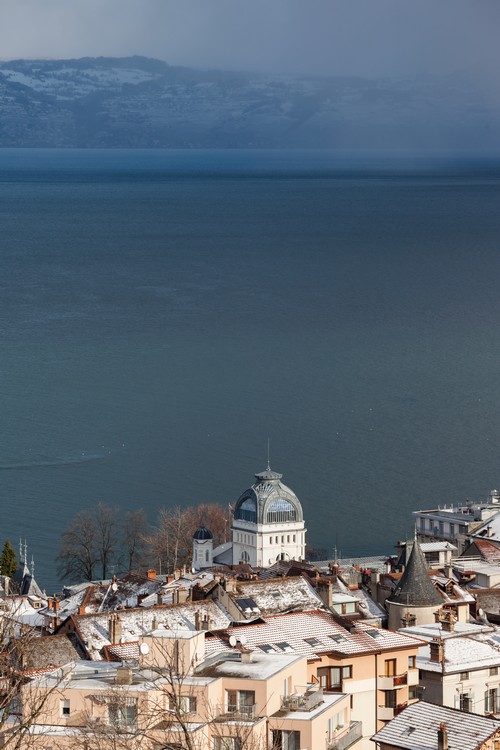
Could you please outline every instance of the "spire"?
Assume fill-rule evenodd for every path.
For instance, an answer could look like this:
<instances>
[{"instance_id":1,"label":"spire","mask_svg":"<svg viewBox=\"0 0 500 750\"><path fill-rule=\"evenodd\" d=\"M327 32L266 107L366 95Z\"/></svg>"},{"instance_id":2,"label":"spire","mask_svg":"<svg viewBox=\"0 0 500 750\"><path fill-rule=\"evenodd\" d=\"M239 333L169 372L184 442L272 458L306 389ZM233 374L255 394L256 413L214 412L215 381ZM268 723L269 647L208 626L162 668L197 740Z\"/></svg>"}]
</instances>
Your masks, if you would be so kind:
<instances>
[{"instance_id":1,"label":"spire","mask_svg":"<svg viewBox=\"0 0 500 750\"><path fill-rule=\"evenodd\" d=\"M270 471L270 439L268 436L267 443L267 471Z\"/></svg>"},{"instance_id":2,"label":"spire","mask_svg":"<svg viewBox=\"0 0 500 750\"><path fill-rule=\"evenodd\" d=\"M409 558L403 574L399 582L394 591L388 599L389 602L411 606L433 606L442 604L442 600L439 594L435 588L428 574L425 559L419 544L415 537Z\"/></svg>"}]
</instances>

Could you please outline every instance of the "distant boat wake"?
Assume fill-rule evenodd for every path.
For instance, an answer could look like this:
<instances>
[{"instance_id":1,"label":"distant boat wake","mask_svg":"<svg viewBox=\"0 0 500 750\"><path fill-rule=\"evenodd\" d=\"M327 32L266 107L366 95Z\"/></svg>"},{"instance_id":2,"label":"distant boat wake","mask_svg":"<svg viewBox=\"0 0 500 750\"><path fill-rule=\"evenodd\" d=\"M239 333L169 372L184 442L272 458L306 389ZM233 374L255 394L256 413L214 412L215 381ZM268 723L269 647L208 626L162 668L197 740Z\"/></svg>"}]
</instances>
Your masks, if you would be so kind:
<instances>
[{"instance_id":1,"label":"distant boat wake","mask_svg":"<svg viewBox=\"0 0 500 750\"><path fill-rule=\"evenodd\" d=\"M69 456L58 458L42 458L24 462L0 463L0 471L21 470L28 470L40 468L57 467L72 466L84 463L103 459L106 455L98 453L83 453L80 455Z\"/></svg>"}]
</instances>

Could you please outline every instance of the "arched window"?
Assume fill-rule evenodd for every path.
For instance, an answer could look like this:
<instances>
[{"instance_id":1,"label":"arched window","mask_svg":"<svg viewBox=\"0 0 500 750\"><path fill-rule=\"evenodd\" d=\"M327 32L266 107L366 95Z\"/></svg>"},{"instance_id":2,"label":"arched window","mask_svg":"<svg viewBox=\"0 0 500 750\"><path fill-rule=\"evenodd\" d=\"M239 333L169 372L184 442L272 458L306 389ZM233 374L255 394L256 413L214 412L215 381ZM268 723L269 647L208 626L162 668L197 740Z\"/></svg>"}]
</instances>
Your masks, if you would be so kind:
<instances>
[{"instance_id":1,"label":"arched window","mask_svg":"<svg viewBox=\"0 0 500 750\"><path fill-rule=\"evenodd\" d=\"M245 520L253 523L257 523L257 514L256 501L255 496L249 495L242 500L237 509L235 515L235 519Z\"/></svg>"},{"instance_id":2,"label":"arched window","mask_svg":"<svg viewBox=\"0 0 500 750\"><path fill-rule=\"evenodd\" d=\"M297 521L297 512L295 506L287 500L283 498L279 498L271 502L268 508L266 518L266 523L275 523L292 522Z\"/></svg>"},{"instance_id":3,"label":"arched window","mask_svg":"<svg viewBox=\"0 0 500 750\"><path fill-rule=\"evenodd\" d=\"M244 550L241 554L241 562L245 563L249 563L250 559L249 554L248 552Z\"/></svg>"},{"instance_id":4,"label":"arched window","mask_svg":"<svg viewBox=\"0 0 500 750\"><path fill-rule=\"evenodd\" d=\"M205 561L208 562L209 562L209 550L207 549L205 553Z\"/></svg>"}]
</instances>

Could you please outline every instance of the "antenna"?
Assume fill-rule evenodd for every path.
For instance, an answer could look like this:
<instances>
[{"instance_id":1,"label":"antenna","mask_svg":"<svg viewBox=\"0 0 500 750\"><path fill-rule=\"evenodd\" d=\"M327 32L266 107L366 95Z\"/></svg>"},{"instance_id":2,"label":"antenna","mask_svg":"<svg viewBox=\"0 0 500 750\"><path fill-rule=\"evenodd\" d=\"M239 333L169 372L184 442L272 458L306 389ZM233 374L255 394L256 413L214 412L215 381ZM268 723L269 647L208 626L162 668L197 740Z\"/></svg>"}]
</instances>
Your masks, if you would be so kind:
<instances>
[{"instance_id":1,"label":"antenna","mask_svg":"<svg viewBox=\"0 0 500 750\"><path fill-rule=\"evenodd\" d=\"M267 470L270 471L270 439L268 436L267 443Z\"/></svg>"}]
</instances>

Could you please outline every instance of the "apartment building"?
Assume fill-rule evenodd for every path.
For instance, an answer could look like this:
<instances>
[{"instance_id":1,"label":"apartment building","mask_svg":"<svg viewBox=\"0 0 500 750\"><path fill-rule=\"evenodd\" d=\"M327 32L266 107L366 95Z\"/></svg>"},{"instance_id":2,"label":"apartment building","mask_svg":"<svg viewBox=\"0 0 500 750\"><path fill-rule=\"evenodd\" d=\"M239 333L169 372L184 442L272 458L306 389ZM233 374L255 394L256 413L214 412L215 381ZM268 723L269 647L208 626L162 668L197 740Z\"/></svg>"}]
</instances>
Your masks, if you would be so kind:
<instances>
[{"instance_id":1,"label":"apartment building","mask_svg":"<svg viewBox=\"0 0 500 750\"><path fill-rule=\"evenodd\" d=\"M253 652L236 643L230 652L207 655L205 648L206 632L156 630L140 638L140 661L134 667L119 663L72 662L62 668L24 676L28 681L23 687L17 713L4 725L0 739L4 743L15 742L18 749L77 748L112 750L118 747L146 750L188 748L192 750L255 750L266 747L275 750L342 750L355 744L361 736L360 726L352 721L349 696L342 693L326 693L318 683L308 683L308 659L300 654Z\"/></svg>"}]
</instances>

